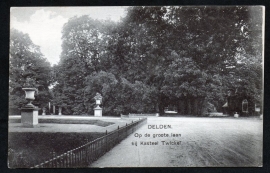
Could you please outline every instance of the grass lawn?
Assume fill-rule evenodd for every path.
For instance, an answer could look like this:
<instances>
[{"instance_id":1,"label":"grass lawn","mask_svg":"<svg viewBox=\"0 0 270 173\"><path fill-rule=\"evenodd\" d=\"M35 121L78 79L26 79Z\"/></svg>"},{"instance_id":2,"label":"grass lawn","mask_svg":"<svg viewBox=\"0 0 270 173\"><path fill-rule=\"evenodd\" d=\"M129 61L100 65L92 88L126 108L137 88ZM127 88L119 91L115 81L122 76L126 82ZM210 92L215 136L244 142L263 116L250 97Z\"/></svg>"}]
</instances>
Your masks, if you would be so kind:
<instances>
[{"instance_id":1,"label":"grass lawn","mask_svg":"<svg viewBox=\"0 0 270 173\"><path fill-rule=\"evenodd\" d=\"M20 123L22 119L9 119L9 132L8 143L9 151L8 160L10 168L28 168L34 166L61 154L85 144L95 139L105 135L106 130L111 131L115 129L119 126L121 127L134 121L134 119L83 119L79 119L80 117L76 119L71 119L75 117L71 117L70 119L65 119L59 118L51 119L50 117L47 119L39 119L39 127L31 128L22 127Z\"/></svg>"},{"instance_id":2,"label":"grass lawn","mask_svg":"<svg viewBox=\"0 0 270 173\"><path fill-rule=\"evenodd\" d=\"M39 123L45 123L62 124L84 124L95 125L104 127L114 124L113 122L109 122L98 120L74 120L58 119L39 119ZM10 118L9 123L21 123L21 119L11 119Z\"/></svg>"},{"instance_id":3,"label":"grass lawn","mask_svg":"<svg viewBox=\"0 0 270 173\"><path fill-rule=\"evenodd\" d=\"M58 131L47 132L37 131L33 132L29 131L21 132L23 131L15 132L9 132L8 142L9 150L9 157L8 159L10 168L28 168L47 160L51 159L53 156L57 156L82 145L104 135L104 133L97 132L93 132L85 130L85 132L76 133L71 131L63 132L56 132ZM116 123L114 122L105 121L99 120L93 120L74 119L76 120L68 119L39 119L39 123L55 124L56 127L58 123L59 124L70 124L77 125L73 128L80 128L81 125L93 125L105 127ZM22 119L9 119L10 124L16 123L20 123Z\"/></svg>"},{"instance_id":4,"label":"grass lawn","mask_svg":"<svg viewBox=\"0 0 270 173\"><path fill-rule=\"evenodd\" d=\"M80 146L86 143L104 135L104 133L93 133L89 132L81 133L54 133L32 132L10 132L8 141L9 149L9 168L28 168L43 161L47 160L53 157L53 155L59 155L65 152Z\"/></svg>"}]
</instances>

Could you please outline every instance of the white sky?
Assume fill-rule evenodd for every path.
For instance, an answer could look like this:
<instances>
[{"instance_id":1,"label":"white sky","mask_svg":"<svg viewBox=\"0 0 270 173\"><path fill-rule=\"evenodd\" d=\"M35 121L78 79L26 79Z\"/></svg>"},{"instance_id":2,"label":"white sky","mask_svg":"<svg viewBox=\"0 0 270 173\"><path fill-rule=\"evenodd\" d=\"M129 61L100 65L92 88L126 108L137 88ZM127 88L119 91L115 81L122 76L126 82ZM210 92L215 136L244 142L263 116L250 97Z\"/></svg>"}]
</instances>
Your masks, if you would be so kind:
<instances>
[{"instance_id":1,"label":"white sky","mask_svg":"<svg viewBox=\"0 0 270 173\"><path fill-rule=\"evenodd\" d=\"M20 31L29 35L34 44L40 46L41 51L51 64L51 65L56 64L59 62L61 51L62 51L61 46L62 43L61 38L61 33L64 23L68 22L68 19L74 16L78 16L87 15L94 19L110 19L114 21L120 21L120 18L125 16L125 11L126 7L12 7L10 10L10 17L11 15L10 24L10 28L14 28Z\"/></svg>"}]
</instances>

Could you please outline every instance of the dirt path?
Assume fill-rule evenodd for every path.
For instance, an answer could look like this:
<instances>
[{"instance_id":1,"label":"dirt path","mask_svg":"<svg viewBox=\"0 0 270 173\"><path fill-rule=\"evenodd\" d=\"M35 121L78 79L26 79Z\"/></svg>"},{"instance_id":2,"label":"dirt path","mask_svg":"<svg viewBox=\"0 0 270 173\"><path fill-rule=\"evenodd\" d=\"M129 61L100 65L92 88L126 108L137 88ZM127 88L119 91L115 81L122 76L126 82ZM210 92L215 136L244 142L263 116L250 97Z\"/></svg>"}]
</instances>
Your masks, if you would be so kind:
<instances>
[{"instance_id":1,"label":"dirt path","mask_svg":"<svg viewBox=\"0 0 270 173\"><path fill-rule=\"evenodd\" d=\"M263 125L262 120L252 119L215 118L177 118L160 117L156 118L148 118L148 124L142 127L98 160L91 165L91 167L210 167L217 166L221 167L248 166L262 166L262 137ZM147 125L171 125L171 128L165 129L149 129ZM159 137L153 138L153 134L164 134L164 133L169 135L169 137ZM157 145L143 145L145 142L157 142ZM172 137L170 133L181 134L181 137ZM141 138L135 137L135 134L142 134ZM170 142L176 145L166 145L166 142ZM150 137L143 137L146 133L150 134ZM137 146L131 144L137 141Z\"/></svg>"}]
</instances>

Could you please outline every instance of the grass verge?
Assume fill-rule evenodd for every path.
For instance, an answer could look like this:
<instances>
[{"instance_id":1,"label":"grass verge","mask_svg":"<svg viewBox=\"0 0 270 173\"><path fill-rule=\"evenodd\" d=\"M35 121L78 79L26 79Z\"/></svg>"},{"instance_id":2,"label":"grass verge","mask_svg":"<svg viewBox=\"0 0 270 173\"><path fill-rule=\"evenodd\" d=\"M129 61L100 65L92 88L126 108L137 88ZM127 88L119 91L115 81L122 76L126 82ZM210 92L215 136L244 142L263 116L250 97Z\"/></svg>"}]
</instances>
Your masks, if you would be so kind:
<instances>
[{"instance_id":1,"label":"grass verge","mask_svg":"<svg viewBox=\"0 0 270 173\"><path fill-rule=\"evenodd\" d=\"M95 125L105 127L115 123L111 122L109 122L98 120L71 120L55 119L38 119L39 123L45 123L62 124L84 124ZM9 119L9 123L21 123L21 119Z\"/></svg>"},{"instance_id":2,"label":"grass verge","mask_svg":"<svg viewBox=\"0 0 270 173\"><path fill-rule=\"evenodd\" d=\"M28 168L47 160L53 158L51 157L56 156L66 152L104 135L104 133L92 133L88 132L80 133L63 133L57 132L59 133L27 132L10 132L8 140L8 162L10 168Z\"/></svg>"}]
</instances>

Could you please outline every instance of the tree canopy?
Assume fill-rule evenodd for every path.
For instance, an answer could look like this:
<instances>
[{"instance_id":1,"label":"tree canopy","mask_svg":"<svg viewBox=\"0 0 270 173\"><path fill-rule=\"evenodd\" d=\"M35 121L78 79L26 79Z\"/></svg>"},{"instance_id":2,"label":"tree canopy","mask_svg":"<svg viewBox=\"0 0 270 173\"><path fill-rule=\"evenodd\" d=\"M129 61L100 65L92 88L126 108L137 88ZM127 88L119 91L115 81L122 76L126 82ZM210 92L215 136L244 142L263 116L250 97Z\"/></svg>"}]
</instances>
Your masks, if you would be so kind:
<instances>
[{"instance_id":1,"label":"tree canopy","mask_svg":"<svg viewBox=\"0 0 270 173\"><path fill-rule=\"evenodd\" d=\"M62 32L62 51L59 64L52 67L52 73L50 81L55 83L53 90L53 101L56 105L63 106L63 114L92 114L95 103L93 98L97 91L102 94L104 113L108 115L150 112L164 112L165 107L173 105L183 114L201 115L206 104L208 103L215 106L219 111L226 100L228 90L234 90L238 97L247 97L251 103L261 103L262 97L262 9L258 7L235 6L231 7L213 7L209 6L191 7L145 7L129 7L126 15L120 22L116 23L109 20L101 21L92 19L88 16L72 17L64 26ZM37 52L35 56L42 57ZM12 83L11 87L16 88Z\"/></svg>"},{"instance_id":2,"label":"tree canopy","mask_svg":"<svg viewBox=\"0 0 270 173\"><path fill-rule=\"evenodd\" d=\"M26 101L25 98L25 94L22 88L27 87L33 87L38 89L38 93L36 96L34 104L37 104L42 107L46 105L51 98L49 91L49 87L51 83L51 71L50 64L44 57L41 53L39 47L32 42L28 35L18 31L19 30L12 29L10 35L10 49L9 82L9 103L10 111L16 112ZM31 81L31 86L27 86L27 80Z\"/></svg>"}]
</instances>

